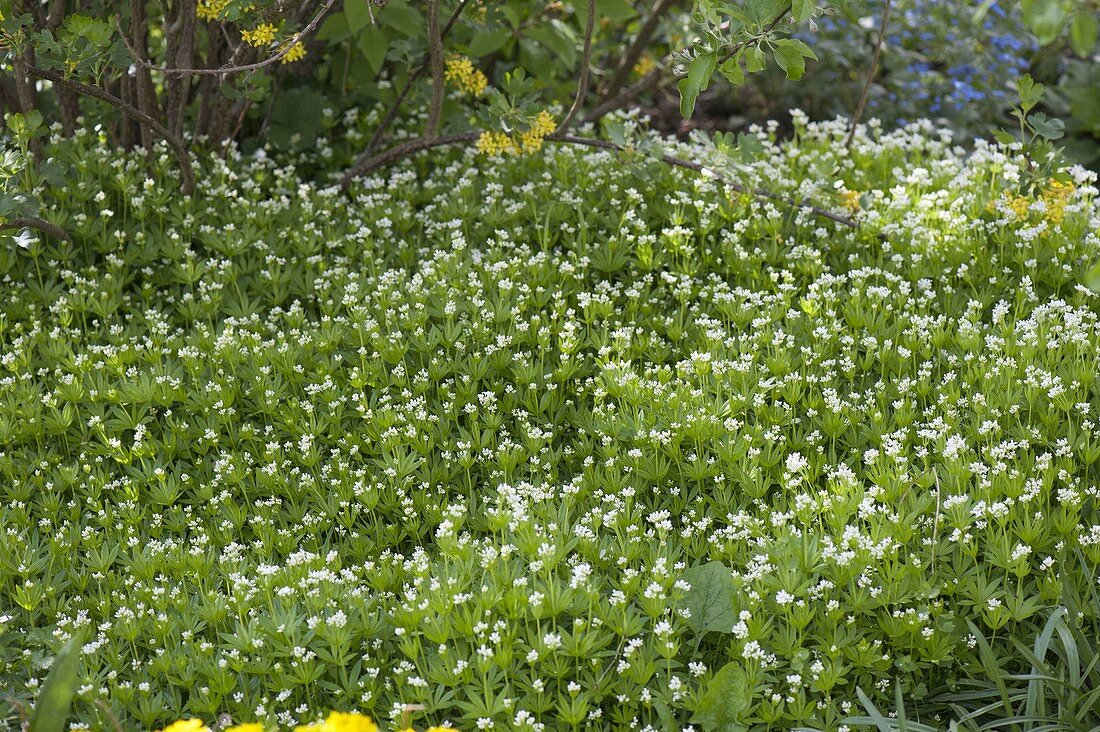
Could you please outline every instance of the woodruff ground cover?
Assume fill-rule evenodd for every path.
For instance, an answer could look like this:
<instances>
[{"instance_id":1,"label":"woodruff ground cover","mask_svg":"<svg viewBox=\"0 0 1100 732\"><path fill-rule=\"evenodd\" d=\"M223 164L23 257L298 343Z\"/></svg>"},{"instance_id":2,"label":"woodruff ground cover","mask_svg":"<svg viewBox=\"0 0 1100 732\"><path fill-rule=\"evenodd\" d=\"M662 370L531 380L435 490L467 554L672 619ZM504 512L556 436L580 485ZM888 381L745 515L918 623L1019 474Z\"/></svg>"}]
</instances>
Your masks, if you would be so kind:
<instances>
[{"instance_id":1,"label":"woodruff ground cover","mask_svg":"<svg viewBox=\"0 0 1100 732\"><path fill-rule=\"evenodd\" d=\"M50 656L78 629L86 638L75 717L100 728L99 698L129 726L153 727L189 714L295 725L327 709L358 709L389 720L403 704L425 704L421 720L473 729L837 727L861 688L888 708L896 681L916 701L980 670L969 619L1002 655L1033 636L1051 607L1091 596L1100 550L1097 492L1100 301L1083 283L1097 256L1100 213L1089 173L1019 191L1023 162L984 145L967 155L927 126L859 136L850 155L842 150L843 124L818 124L766 152L747 175L853 212L859 231L727 192L708 177L655 164L626 165L609 152L559 148L534 157L494 160L459 152L435 168L416 160L357 185L349 198L266 160L205 160L197 199L180 199L167 172L148 179L144 159L99 148L89 136L49 147L77 183L47 199L74 232L73 242L0 250L4 310L0 320L0 608L7 619L0 684L29 699ZM1097 618L1085 611L1072 621L1095 629Z\"/></svg>"}]
</instances>

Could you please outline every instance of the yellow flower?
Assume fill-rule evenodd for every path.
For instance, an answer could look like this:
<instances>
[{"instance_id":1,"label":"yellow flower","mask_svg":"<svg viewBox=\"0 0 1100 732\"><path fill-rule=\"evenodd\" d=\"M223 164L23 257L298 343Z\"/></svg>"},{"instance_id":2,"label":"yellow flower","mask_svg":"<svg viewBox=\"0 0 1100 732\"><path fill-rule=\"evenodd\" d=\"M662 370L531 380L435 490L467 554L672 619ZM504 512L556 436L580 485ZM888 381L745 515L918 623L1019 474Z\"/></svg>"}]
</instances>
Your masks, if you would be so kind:
<instances>
[{"instance_id":1,"label":"yellow flower","mask_svg":"<svg viewBox=\"0 0 1100 732\"><path fill-rule=\"evenodd\" d=\"M209 21L218 20L230 0L199 0L196 6L196 15L200 20Z\"/></svg>"},{"instance_id":2,"label":"yellow flower","mask_svg":"<svg viewBox=\"0 0 1100 732\"><path fill-rule=\"evenodd\" d=\"M426 732L459 732L455 728L442 726L434 726L428 728Z\"/></svg>"},{"instance_id":3,"label":"yellow flower","mask_svg":"<svg viewBox=\"0 0 1100 732\"><path fill-rule=\"evenodd\" d=\"M306 51L304 44L300 42L296 42L280 60L280 63L284 64L298 61L305 57Z\"/></svg>"},{"instance_id":4,"label":"yellow flower","mask_svg":"<svg viewBox=\"0 0 1100 732\"><path fill-rule=\"evenodd\" d=\"M378 732L379 728L370 717L354 712L338 712L334 711L329 714L322 727L323 732Z\"/></svg>"},{"instance_id":5,"label":"yellow flower","mask_svg":"<svg viewBox=\"0 0 1100 732\"><path fill-rule=\"evenodd\" d=\"M225 729L224 732L265 732L265 727L260 723L244 723L242 724L236 725Z\"/></svg>"},{"instance_id":6,"label":"yellow flower","mask_svg":"<svg viewBox=\"0 0 1100 732\"><path fill-rule=\"evenodd\" d=\"M481 95L487 87L488 83L484 74L480 70L475 69L470 59L462 56L452 56L446 60L444 75L445 80L453 83L460 91L476 96Z\"/></svg>"},{"instance_id":7,"label":"yellow flower","mask_svg":"<svg viewBox=\"0 0 1100 732\"><path fill-rule=\"evenodd\" d=\"M519 135L519 147L524 152L535 152L541 149L543 139L556 129L557 123L550 113L544 110L537 115L534 122L529 130Z\"/></svg>"},{"instance_id":8,"label":"yellow flower","mask_svg":"<svg viewBox=\"0 0 1100 732\"><path fill-rule=\"evenodd\" d=\"M323 732L325 728L323 722L322 724L302 725L296 726L294 732Z\"/></svg>"},{"instance_id":9,"label":"yellow flower","mask_svg":"<svg viewBox=\"0 0 1100 732\"><path fill-rule=\"evenodd\" d=\"M645 54L637 61L633 68L634 74L640 77L644 77L645 76L656 67L656 63L649 54Z\"/></svg>"},{"instance_id":10,"label":"yellow flower","mask_svg":"<svg viewBox=\"0 0 1100 732\"><path fill-rule=\"evenodd\" d=\"M496 131L483 131L479 137L476 144L477 151L491 156L495 156L505 152L514 152L514 147L513 142L506 134Z\"/></svg>"},{"instance_id":11,"label":"yellow flower","mask_svg":"<svg viewBox=\"0 0 1100 732\"><path fill-rule=\"evenodd\" d=\"M1053 225L1061 224L1064 218L1066 203L1076 188L1070 183L1063 183L1056 181L1051 181L1041 197L1046 206L1045 219Z\"/></svg>"},{"instance_id":12,"label":"yellow flower","mask_svg":"<svg viewBox=\"0 0 1100 732\"><path fill-rule=\"evenodd\" d=\"M858 191L844 190L840 195L842 206L850 211L854 213L860 210L860 194Z\"/></svg>"},{"instance_id":13,"label":"yellow flower","mask_svg":"<svg viewBox=\"0 0 1100 732\"><path fill-rule=\"evenodd\" d=\"M265 45L274 40L277 29L274 25L267 23L262 23L254 29L242 31L242 39L251 46L258 47Z\"/></svg>"},{"instance_id":14,"label":"yellow flower","mask_svg":"<svg viewBox=\"0 0 1100 732\"><path fill-rule=\"evenodd\" d=\"M210 732L209 728L201 720L192 718L193 719L181 720L171 723L160 732Z\"/></svg>"}]
</instances>

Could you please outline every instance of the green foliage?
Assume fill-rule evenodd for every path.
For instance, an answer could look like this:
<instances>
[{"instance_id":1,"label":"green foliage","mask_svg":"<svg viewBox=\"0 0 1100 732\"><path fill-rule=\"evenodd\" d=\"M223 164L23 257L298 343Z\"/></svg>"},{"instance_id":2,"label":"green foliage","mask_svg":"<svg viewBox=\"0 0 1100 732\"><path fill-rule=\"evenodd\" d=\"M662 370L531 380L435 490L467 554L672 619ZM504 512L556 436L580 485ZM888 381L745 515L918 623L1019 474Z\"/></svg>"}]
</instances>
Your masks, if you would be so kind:
<instances>
[{"instance_id":1,"label":"green foliage","mask_svg":"<svg viewBox=\"0 0 1100 732\"><path fill-rule=\"evenodd\" d=\"M632 147L628 153L561 147L488 165L471 150L403 163L341 191L301 179L297 171L343 161L370 123L345 119L287 166L268 156L210 155L198 160L198 196L181 198L166 150L120 155L88 131L71 140L41 138L41 154L63 168L65 185L36 182L39 214L67 225L72 240L1 249L0 510L0 602L19 648L0 659L0 683L34 709L34 684L67 637L88 628L73 719L108 727L104 703L129 728L153 728L190 714L293 726L311 710L354 707L384 721L405 703L425 706L424 721L472 729L486 718L499 727L676 728L719 729L838 728L861 689L877 710L896 706L896 688L921 709L997 664L1018 675L1009 660L1046 625L1049 609L1064 603L1071 632L1095 635L1098 619L1087 598L1100 557L1099 518L1090 472L1100 457L1095 426L1100 310L1084 282L1097 253L1095 179L1075 168L1050 181L1026 173L1028 159L984 144L968 156L930 126L868 137L843 150L844 122L798 126L794 141L723 137L711 147L660 140L622 116L608 122ZM858 230L742 195L695 171L669 169L636 152L659 148L721 170L736 149L741 183L819 199L860 219ZM1048 711L1076 676L1047 683ZM1017 687L1031 682L1003 679L1015 714Z\"/></svg>"},{"instance_id":2,"label":"green foliage","mask_svg":"<svg viewBox=\"0 0 1100 732\"><path fill-rule=\"evenodd\" d=\"M72 700L75 695L79 681L79 671L81 640L82 633L78 633L70 638L52 663L35 705L34 711L29 721L29 732L62 732L67 729L67 721Z\"/></svg>"}]
</instances>

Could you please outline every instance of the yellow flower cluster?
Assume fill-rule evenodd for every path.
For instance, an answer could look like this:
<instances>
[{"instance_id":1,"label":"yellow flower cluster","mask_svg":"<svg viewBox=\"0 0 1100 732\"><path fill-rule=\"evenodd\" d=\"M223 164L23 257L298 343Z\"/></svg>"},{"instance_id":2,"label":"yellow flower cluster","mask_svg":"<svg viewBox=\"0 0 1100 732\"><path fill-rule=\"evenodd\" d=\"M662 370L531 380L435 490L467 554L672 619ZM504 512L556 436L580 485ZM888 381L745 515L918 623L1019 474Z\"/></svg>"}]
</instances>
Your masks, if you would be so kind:
<instances>
[{"instance_id":1,"label":"yellow flower cluster","mask_svg":"<svg viewBox=\"0 0 1100 732\"><path fill-rule=\"evenodd\" d=\"M451 83L462 92L476 96L482 95L488 84L487 79L483 72L475 68L469 58L462 56L453 56L446 60L444 76L445 80Z\"/></svg>"},{"instance_id":2,"label":"yellow flower cluster","mask_svg":"<svg viewBox=\"0 0 1100 732\"><path fill-rule=\"evenodd\" d=\"M1029 218L1033 203L1038 200L1043 202L1043 218L1048 224L1059 225L1064 219L1066 206L1075 189L1074 184L1050 181L1045 189L1035 198L1027 196L1013 195L1006 193L1004 197L1004 206L1013 213L1016 220L1025 220Z\"/></svg>"},{"instance_id":3,"label":"yellow flower cluster","mask_svg":"<svg viewBox=\"0 0 1100 732\"><path fill-rule=\"evenodd\" d=\"M176 721L164 728L161 732L210 732L209 728L200 719L189 719Z\"/></svg>"},{"instance_id":4,"label":"yellow flower cluster","mask_svg":"<svg viewBox=\"0 0 1100 732\"><path fill-rule=\"evenodd\" d=\"M557 126L557 122L549 112L542 110L537 116L535 121L530 129L520 135L520 142L522 149L526 152L536 151L540 149L544 138L554 132Z\"/></svg>"},{"instance_id":5,"label":"yellow flower cluster","mask_svg":"<svg viewBox=\"0 0 1100 732\"><path fill-rule=\"evenodd\" d=\"M219 19L222 13L228 4L230 0L198 0L196 7L196 15L200 20L209 21L214 21Z\"/></svg>"},{"instance_id":6,"label":"yellow flower cluster","mask_svg":"<svg viewBox=\"0 0 1100 732\"><path fill-rule=\"evenodd\" d=\"M304 44L300 42L296 42L280 60L281 64L296 62L305 57L306 51Z\"/></svg>"},{"instance_id":7,"label":"yellow flower cluster","mask_svg":"<svg viewBox=\"0 0 1100 732\"><path fill-rule=\"evenodd\" d=\"M295 732L378 732L379 728L370 717L357 713L335 712L330 713L323 723L296 727Z\"/></svg>"},{"instance_id":8,"label":"yellow flower cluster","mask_svg":"<svg viewBox=\"0 0 1100 732\"><path fill-rule=\"evenodd\" d=\"M846 189L840 193L840 198L842 206L850 212L855 213L859 211L861 207L860 200L860 193L856 191Z\"/></svg>"},{"instance_id":9,"label":"yellow flower cluster","mask_svg":"<svg viewBox=\"0 0 1100 732\"><path fill-rule=\"evenodd\" d=\"M277 29L274 25L267 23L262 23L254 29L241 31L242 38L245 42L254 47L258 47L266 45L270 43L274 40Z\"/></svg>"},{"instance_id":10,"label":"yellow flower cluster","mask_svg":"<svg viewBox=\"0 0 1100 732\"><path fill-rule=\"evenodd\" d=\"M504 153L516 155L523 153L535 152L541 149L544 138L553 133L557 126L555 119L549 112L543 110L536 117L535 121L528 130L512 137L498 131L487 131L482 133L476 142L476 148L479 152L494 156Z\"/></svg>"},{"instance_id":11,"label":"yellow flower cluster","mask_svg":"<svg viewBox=\"0 0 1100 732\"><path fill-rule=\"evenodd\" d=\"M1076 188L1072 183L1063 183L1056 181L1051 181L1041 197L1046 205L1046 220L1055 225L1061 224L1064 218L1066 204Z\"/></svg>"},{"instance_id":12,"label":"yellow flower cluster","mask_svg":"<svg viewBox=\"0 0 1100 732\"><path fill-rule=\"evenodd\" d=\"M295 727L295 732L379 732L379 728L370 717L354 712L337 712L333 711L322 723ZM158 732L211 732L210 728L201 720L193 718L174 722ZM252 722L240 724L226 728L223 732L265 732L264 724ZM426 732L457 732L457 730L445 727L432 727Z\"/></svg>"},{"instance_id":13,"label":"yellow flower cluster","mask_svg":"<svg viewBox=\"0 0 1100 732\"><path fill-rule=\"evenodd\" d=\"M656 67L656 63L654 60L649 54L645 54L636 62L633 68L633 72L636 76L643 77L645 76Z\"/></svg>"}]
</instances>

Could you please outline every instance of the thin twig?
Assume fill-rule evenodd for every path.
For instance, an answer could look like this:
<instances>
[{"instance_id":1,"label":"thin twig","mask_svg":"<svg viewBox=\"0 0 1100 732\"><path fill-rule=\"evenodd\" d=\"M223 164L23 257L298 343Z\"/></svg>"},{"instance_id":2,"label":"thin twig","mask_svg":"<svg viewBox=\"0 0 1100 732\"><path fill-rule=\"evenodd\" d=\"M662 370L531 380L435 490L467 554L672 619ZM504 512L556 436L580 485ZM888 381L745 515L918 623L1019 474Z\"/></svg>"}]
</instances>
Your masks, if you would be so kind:
<instances>
[{"instance_id":1,"label":"thin twig","mask_svg":"<svg viewBox=\"0 0 1100 732\"><path fill-rule=\"evenodd\" d=\"M606 99L585 115L585 121L594 122L611 112L621 108L627 103L632 101L646 92L664 85L670 80L664 75L664 69L673 63L673 57L669 54L659 62L658 67L647 73L642 79L621 92L612 98ZM718 63L724 63L746 47L757 42L759 38L753 38L734 45L725 53ZM765 36L781 23L790 11L789 7L764 27L759 37Z\"/></svg>"},{"instance_id":2,"label":"thin twig","mask_svg":"<svg viewBox=\"0 0 1100 732\"><path fill-rule=\"evenodd\" d=\"M602 96L606 98L612 98L618 95L632 70L640 59L657 29L661 18L671 8L680 0L657 0L652 11L639 29L631 45L618 64L612 77L602 91Z\"/></svg>"},{"instance_id":3,"label":"thin twig","mask_svg":"<svg viewBox=\"0 0 1100 732\"><path fill-rule=\"evenodd\" d=\"M584 102L588 92L589 80L596 9L596 0L588 0L586 24L581 65L579 70L576 93L572 104L565 117L557 128L557 133L562 134L573 121Z\"/></svg>"},{"instance_id":4,"label":"thin twig","mask_svg":"<svg viewBox=\"0 0 1100 732\"><path fill-rule=\"evenodd\" d=\"M259 62L241 65L226 65L216 68L172 68L154 65L142 59L122 34L124 43L134 58L137 64L146 68L169 75L228 75L260 69L282 60L292 49L296 44L300 42L315 29L325 15L334 5L337 0L326 0L323 6L303 29L282 43L275 54Z\"/></svg>"},{"instance_id":5,"label":"thin twig","mask_svg":"<svg viewBox=\"0 0 1100 732\"><path fill-rule=\"evenodd\" d=\"M850 127L844 145L845 149L849 149L855 136L857 126L861 118L868 100L871 86L878 69L891 9L891 0L885 0L883 12L871 65L868 71L858 104L850 123Z\"/></svg>"},{"instance_id":6,"label":"thin twig","mask_svg":"<svg viewBox=\"0 0 1100 732\"><path fill-rule=\"evenodd\" d=\"M63 228L37 217L20 217L8 220L0 224L0 228L7 229L17 229L28 228L38 230L55 238L66 241L70 240L70 236Z\"/></svg>"},{"instance_id":7,"label":"thin twig","mask_svg":"<svg viewBox=\"0 0 1100 732\"><path fill-rule=\"evenodd\" d=\"M161 122L143 111L127 103L103 89L74 80L68 79L58 72L41 68L28 64L21 60L15 59L17 66L23 69L30 75L69 89L75 92L101 100L111 105L127 116L147 126L163 138L173 150L179 162L183 179L181 191L186 195L194 190L195 178L188 151L182 140L176 136Z\"/></svg>"},{"instance_id":8,"label":"thin twig","mask_svg":"<svg viewBox=\"0 0 1100 732\"><path fill-rule=\"evenodd\" d=\"M664 75L661 68L655 68L646 74L643 78L614 97L602 102L584 116L584 121L593 122L598 120L607 114L620 108L650 90L658 88L669 80Z\"/></svg>"},{"instance_id":9,"label":"thin twig","mask_svg":"<svg viewBox=\"0 0 1100 732\"><path fill-rule=\"evenodd\" d=\"M703 164L669 155L662 155L659 159L666 164L708 174L732 190L797 209L805 209L820 217L851 228L859 228L859 224L851 219L813 205L806 198L800 201L777 194L760 187L748 188L715 171L707 169ZM339 181L345 188L355 179L411 154L439 147L465 144L477 140L481 134L477 132L469 132L430 139L423 137L402 143L349 169ZM544 138L545 142L579 145L623 152L628 149L607 140L577 136L556 132Z\"/></svg>"},{"instance_id":10,"label":"thin twig","mask_svg":"<svg viewBox=\"0 0 1100 732\"><path fill-rule=\"evenodd\" d=\"M366 159L376 147L389 127L395 120L403 103L416 83L428 68L430 61L429 55L425 55L417 69L414 71L368 142L362 155L356 164ZM470 0L461 0L440 34L441 39L445 39L465 7Z\"/></svg>"},{"instance_id":11,"label":"thin twig","mask_svg":"<svg viewBox=\"0 0 1100 732\"><path fill-rule=\"evenodd\" d=\"M445 86L442 36L439 24L439 6L440 0L429 0L427 27L427 32L429 47L429 61L431 72L431 94L427 119L425 129L425 137L434 139L438 134L442 114Z\"/></svg>"}]
</instances>

